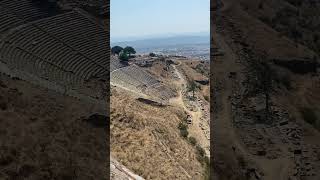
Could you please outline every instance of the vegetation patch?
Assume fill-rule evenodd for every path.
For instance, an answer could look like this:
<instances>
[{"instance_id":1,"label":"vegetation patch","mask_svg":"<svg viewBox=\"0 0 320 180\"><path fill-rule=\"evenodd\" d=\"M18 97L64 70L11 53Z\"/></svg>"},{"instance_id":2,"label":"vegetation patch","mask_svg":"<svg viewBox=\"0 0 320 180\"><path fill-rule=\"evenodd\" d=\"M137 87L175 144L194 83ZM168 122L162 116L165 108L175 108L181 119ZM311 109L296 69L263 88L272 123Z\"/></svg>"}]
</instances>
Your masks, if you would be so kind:
<instances>
[{"instance_id":1,"label":"vegetation patch","mask_svg":"<svg viewBox=\"0 0 320 180\"><path fill-rule=\"evenodd\" d=\"M304 120L308 123L312 125L317 129L320 130L320 123L316 113L314 109L310 108L303 107L300 111Z\"/></svg>"},{"instance_id":2,"label":"vegetation patch","mask_svg":"<svg viewBox=\"0 0 320 180\"><path fill-rule=\"evenodd\" d=\"M209 96L206 96L205 94L204 98L208 103L210 100Z\"/></svg>"},{"instance_id":3,"label":"vegetation patch","mask_svg":"<svg viewBox=\"0 0 320 180\"><path fill-rule=\"evenodd\" d=\"M189 137L188 140L191 144L195 146L197 143L196 139L193 137Z\"/></svg>"},{"instance_id":4,"label":"vegetation patch","mask_svg":"<svg viewBox=\"0 0 320 180\"><path fill-rule=\"evenodd\" d=\"M189 133L188 132L187 127L188 129L187 124L183 123L185 122L180 122L178 126L179 131L180 129L180 134L182 137L187 138Z\"/></svg>"},{"instance_id":5,"label":"vegetation patch","mask_svg":"<svg viewBox=\"0 0 320 180\"><path fill-rule=\"evenodd\" d=\"M181 136L188 140L189 143L195 147L198 161L205 167L204 174L204 179L209 180L210 178L210 166L209 159L206 155L205 151L199 144L198 146L197 140L193 137L189 137L188 139L188 127L186 123L182 121L181 121L178 126L178 128L180 131Z\"/></svg>"},{"instance_id":6,"label":"vegetation patch","mask_svg":"<svg viewBox=\"0 0 320 180\"><path fill-rule=\"evenodd\" d=\"M207 77L209 77L210 71L208 68L210 66L201 63L197 65L195 65L197 66L192 68L195 70L197 70L195 71Z\"/></svg>"}]
</instances>

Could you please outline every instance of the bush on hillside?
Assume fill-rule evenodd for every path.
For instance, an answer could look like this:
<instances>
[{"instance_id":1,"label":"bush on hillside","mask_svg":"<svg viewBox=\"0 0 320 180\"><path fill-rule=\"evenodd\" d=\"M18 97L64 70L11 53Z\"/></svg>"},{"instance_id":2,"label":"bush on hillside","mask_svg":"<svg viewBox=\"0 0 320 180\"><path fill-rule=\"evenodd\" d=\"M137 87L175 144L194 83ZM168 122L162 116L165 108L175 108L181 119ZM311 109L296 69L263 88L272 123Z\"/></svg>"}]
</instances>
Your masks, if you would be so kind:
<instances>
[{"instance_id":1,"label":"bush on hillside","mask_svg":"<svg viewBox=\"0 0 320 180\"><path fill-rule=\"evenodd\" d=\"M206 166L207 167L208 167L210 162L208 157L206 156L205 151L201 146L197 145L196 148L197 154L197 158L198 160L201 164Z\"/></svg>"},{"instance_id":2,"label":"bush on hillside","mask_svg":"<svg viewBox=\"0 0 320 180\"><path fill-rule=\"evenodd\" d=\"M196 139L193 137L189 137L188 139L191 144L195 146L197 143Z\"/></svg>"},{"instance_id":3,"label":"bush on hillside","mask_svg":"<svg viewBox=\"0 0 320 180\"><path fill-rule=\"evenodd\" d=\"M312 125L316 125L317 120L317 116L313 109L309 108L302 108L301 111L302 116L304 120L308 123Z\"/></svg>"},{"instance_id":4,"label":"bush on hillside","mask_svg":"<svg viewBox=\"0 0 320 180\"><path fill-rule=\"evenodd\" d=\"M189 137L188 136L188 132L187 128L188 128L186 124L182 122L180 122L178 126L178 128L180 131L181 136L185 138Z\"/></svg>"},{"instance_id":5,"label":"bush on hillside","mask_svg":"<svg viewBox=\"0 0 320 180\"><path fill-rule=\"evenodd\" d=\"M205 151L204 150L201 146L197 145L196 147L197 153L198 153L200 157L204 157L205 155Z\"/></svg>"},{"instance_id":6,"label":"bush on hillside","mask_svg":"<svg viewBox=\"0 0 320 180\"><path fill-rule=\"evenodd\" d=\"M127 62L129 59L129 57L127 53L125 52L121 52L119 56L119 59L122 61Z\"/></svg>"}]
</instances>

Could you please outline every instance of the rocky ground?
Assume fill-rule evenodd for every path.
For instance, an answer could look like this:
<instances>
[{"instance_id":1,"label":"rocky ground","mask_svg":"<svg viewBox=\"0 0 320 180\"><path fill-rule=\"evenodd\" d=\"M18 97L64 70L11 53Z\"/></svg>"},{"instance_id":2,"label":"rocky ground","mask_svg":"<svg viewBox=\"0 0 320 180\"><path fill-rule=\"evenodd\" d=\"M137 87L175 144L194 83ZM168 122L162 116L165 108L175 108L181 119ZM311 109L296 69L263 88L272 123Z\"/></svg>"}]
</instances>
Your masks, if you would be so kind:
<instances>
[{"instance_id":1,"label":"rocky ground","mask_svg":"<svg viewBox=\"0 0 320 180\"><path fill-rule=\"evenodd\" d=\"M318 110L319 100L318 95L319 87L311 84L317 84L319 75L305 66L295 66L305 69L301 71L290 67L290 63L313 63L312 59L304 60L316 55L313 51L300 44L297 45L287 37L281 37L274 31L258 21L253 17L245 13L245 8L236 2L224 0L220 5L220 9L215 12L212 34L216 43L217 48L224 52L224 55L212 56L213 61L211 69L213 78L212 94L214 99L211 133L213 137L214 173L221 179L319 179L319 169L320 163L319 158L320 148L318 139L320 135L316 123L309 123L301 112L302 106ZM279 64L271 59L286 59L288 63ZM287 47L298 47L299 50L292 52ZM296 59L304 59L297 62ZM251 28L247 28L250 23Z\"/></svg>"}]
</instances>

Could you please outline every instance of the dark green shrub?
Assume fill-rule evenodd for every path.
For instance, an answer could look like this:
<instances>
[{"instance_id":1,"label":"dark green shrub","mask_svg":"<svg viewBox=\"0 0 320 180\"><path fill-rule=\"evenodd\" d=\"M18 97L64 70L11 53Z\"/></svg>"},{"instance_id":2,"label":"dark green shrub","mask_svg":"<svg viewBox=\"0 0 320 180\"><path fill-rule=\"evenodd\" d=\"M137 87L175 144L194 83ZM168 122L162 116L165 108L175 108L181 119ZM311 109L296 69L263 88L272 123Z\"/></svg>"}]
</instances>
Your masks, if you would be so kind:
<instances>
[{"instance_id":1,"label":"dark green shrub","mask_svg":"<svg viewBox=\"0 0 320 180\"><path fill-rule=\"evenodd\" d=\"M302 108L301 111L302 116L304 120L308 123L312 125L316 125L317 120L317 116L313 109L309 108Z\"/></svg>"},{"instance_id":2,"label":"dark green shrub","mask_svg":"<svg viewBox=\"0 0 320 180\"><path fill-rule=\"evenodd\" d=\"M125 47L123 50L125 53L129 54L129 57L131 54L135 54L136 52L134 48L130 46Z\"/></svg>"},{"instance_id":3,"label":"dark green shrub","mask_svg":"<svg viewBox=\"0 0 320 180\"><path fill-rule=\"evenodd\" d=\"M123 61L127 62L129 59L129 57L127 53L125 52L121 52L119 56L119 58L122 62Z\"/></svg>"},{"instance_id":4,"label":"dark green shrub","mask_svg":"<svg viewBox=\"0 0 320 180\"><path fill-rule=\"evenodd\" d=\"M205 152L203 148L201 146L197 145L196 148L197 152L200 157L204 157L205 156Z\"/></svg>"},{"instance_id":5,"label":"dark green shrub","mask_svg":"<svg viewBox=\"0 0 320 180\"><path fill-rule=\"evenodd\" d=\"M122 47L118 46L114 46L114 48L113 46L111 50L112 54L116 54L119 55L119 53L124 49Z\"/></svg>"},{"instance_id":6,"label":"dark green shrub","mask_svg":"<svg viewBox=\"0 0 320 180\"><path fill-rule=\"evenodd\" d=\"M182 130L186 130L187 129L187 125L182 122L180 122L178 126L179 129Z\"/></svg>"},{"instance_id":7,"label":"dark green shrub","mask_svg":"<svg viewBox=\"0 0 320 180\"><path fill-rule=\"evenodd\" d=\"M188 131L186 130L180 130L180 133L182 137L187 138L188 136Z\"/></svg>"},{"instance_id":8,"label":"dark green shrub","mask_svg":"<svg viewBox=\"0 0 320 180\"><path fill-rule=\"evenodd\" d=\"M182 122L180 122L178 126L178 128L180 131L181 136L187 138L188 136L188 132L187 128L188 128L186 124Z\"/></svg>"},{"instance_id":9,"label":"dark green shrub","mask_svg":"<svg viewBox=\"0 0 320 180\"><path fill-rule=\"evenodd\" d=\"M191 144L195 146L197 143L196 139L193 137L189 137L189 139L188 139Z\"/></svg>"},{"instance_id":10,"label":"dark green shrub","mask_svg":"<svg viewBox=\"0 0 320 180\"><path fill-rule=\"evenodd\" d=\"M206 156L205 151L201 146L197 145L196 148L197 154L197 158L200 163L205 166L208 167L210 162L209 158Z\"/></svg>"}]
</instances>

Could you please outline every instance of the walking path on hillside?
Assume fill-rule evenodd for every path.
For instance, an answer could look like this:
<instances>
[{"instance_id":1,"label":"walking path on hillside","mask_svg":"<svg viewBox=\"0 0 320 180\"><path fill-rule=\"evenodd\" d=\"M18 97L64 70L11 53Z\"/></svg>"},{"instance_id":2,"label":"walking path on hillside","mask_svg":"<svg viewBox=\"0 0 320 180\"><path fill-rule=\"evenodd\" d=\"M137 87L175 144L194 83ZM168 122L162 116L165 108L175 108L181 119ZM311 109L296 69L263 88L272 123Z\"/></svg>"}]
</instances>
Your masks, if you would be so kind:
<instances>
[{"instance_id":1,"label":"walking path on hillside","mask_svg":"<svg viewBox=\"0 0 320 180\"><path fill-rule=\"evenodd\" d=\"M177 81L177 86L181 88L179 92L179 93L178 97L171 99L171 103L181 107L192 117L192 123L193 124L189 125L189 130L190 136L194 137L197 141L200 146L205 150L207 156L210 157L210 141L206 136L201 128L201 118L203 114L200 107L198 105L196 110L194 111L189 110L186 105L183 99L183 95L182 93L185 87L186 89L187 87L187 82L183 75L182 75L176 67L177 66L181 65L181 63L177 65L173 65L175 72L179 78L179 81Z\"/></svg>"},{"instance_id":2,"label":"walking path on hillside","mask_svg":"<svg viewBox=\"0 0 320 180\"><path fill-rule=\"evenodd\" d=\"M215 156L219 157L224 160L230 163L237 163L237 158L235 152L231 149L234 148L238 155L245 157L246 161L251 162L253 166L257 167L262 168L265 173L264 178L267 179L279 179L287 174L287 163L285 158L281 158L280 160L268 160L260 158L260 159L254 156L248 152L247 148L239 138L236 127L234 127L231 106L231 100L228 98L232 96L233 82L232 80L226 80L230 72L242 72L242 66L237 61L237 56L227 43L222 35L215 33L215 37L219 43L219 47L225 52L225 56L224 60L215 64L215 68L212 70L217 74L215 80L220 82L221 89L218 95L220 100L219 107L220 110L216 112L214 122L215 127L213 133L216 140L214 144L217 148Z\"/></svg>"},{"instance_id":3,"label":"walking path on hillside","mask_svg":"<svg viewBox=\"0 0 320 180\"><path fill-rule=\"evenodd\" d=\"M208 123L206 122L201 122L204 115L199 104L199 102L196 103L197 108L193 111L192 111L188 108L183 99L183 91L186 91L187 86L187 82L183 75L182 75L176 67L177 66L182 65L181 64L177 65L173 65L175 72L179 78L179 79L176 83L177 87L181 88L180 89L178 97L173 98L169 100L170 104L173 104L179 107L182 107L192 118L192 123L193 124L189 125L189 130L190 136L194 137L197 141L200 146L205 150L207 156L210 157L210 144L209 135L206 136L206 135L203 129L202 131L201 125L204 123ZM127 88L115 83L111 82L111 85L117 86L117 87L132 93L134 95L138 97L140 97L151 98L146 95L140 92ZM209 130L209 125L207 127Z\"/></svg>"}]
</instances>

